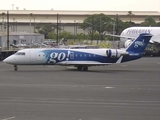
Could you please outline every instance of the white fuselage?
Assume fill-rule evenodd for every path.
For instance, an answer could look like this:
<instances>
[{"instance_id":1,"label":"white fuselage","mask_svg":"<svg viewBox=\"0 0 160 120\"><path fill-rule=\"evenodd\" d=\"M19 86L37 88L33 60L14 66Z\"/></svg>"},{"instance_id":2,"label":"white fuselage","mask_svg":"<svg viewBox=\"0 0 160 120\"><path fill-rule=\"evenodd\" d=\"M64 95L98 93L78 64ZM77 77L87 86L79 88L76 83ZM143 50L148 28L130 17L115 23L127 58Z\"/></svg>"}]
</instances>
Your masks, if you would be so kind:
<instances>
[{"instance_id":1,"label":"white fuselage","mask_svg":"<svg viewBox=\"0 0 160 120\"><path fill-rule=\"evenodd\" d=\"M18 51L16 54L12 55L6 59L4 60L11 64L24 65L29 65L52 64L59 64L63 65L72 64L109 64L107 63L103 63L96 61L96 62L93 60L99 56L103 57L107 57L106 52L107 49L58 49L51 48L47 49L26 49ZM118 51L121 52L121 50Z\"/></svg>"},{"instance_id":2,"label":"white fuselage","mask_svg":"<svg viewBox=\"0 0 160 120\"><path fill-rule=\"evenodd\" d=\"M160 27L128 27L130 28L125 28L127 29L123 30L120 36L135 37L135 38L139 36L139 34L144 33L148 33L153 35L153 36L150 41L152 43L156 42L154 43L160 43ZM121 41L125 42L125 41L129 39L125 38L121 38Z\"/></svg>"}]
</instances>

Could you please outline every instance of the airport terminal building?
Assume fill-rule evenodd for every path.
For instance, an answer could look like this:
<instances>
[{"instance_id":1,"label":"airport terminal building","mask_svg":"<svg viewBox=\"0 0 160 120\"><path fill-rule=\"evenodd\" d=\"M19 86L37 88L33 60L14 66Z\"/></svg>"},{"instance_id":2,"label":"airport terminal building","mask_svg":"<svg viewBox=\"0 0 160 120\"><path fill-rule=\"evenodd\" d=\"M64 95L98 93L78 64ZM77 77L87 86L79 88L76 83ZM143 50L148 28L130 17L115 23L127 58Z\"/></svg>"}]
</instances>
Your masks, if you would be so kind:
<instances>
[{"instance_id":1,"label":"airport terminal building","mask_svg":"<svg viewBox=\"0 0 160 120\"><path fill-rule=\"evenodd\" d=\"M159 18L160 13L157 11L132 11L132 16L131 16L128 15L128 11L90 11L66 10L29 10L23 9L25 10L20 10L16 9L18 10L8 10L9 15L10 31L15 32L15 31L22 32L34 32L36 26L40 24L45 24L50 23L56 26L57 22L57 20L61 28L61 30L67 31L72 33L75 32L74 30L76 29L76 33L81 33L86 32L83 30L78 28L78 23L82 23L85 19L91 15L95 14L99 14L102 13L111 17L114 18L118 15L119 19L120 19L123 21L130 21L130 17L131 17L131 20L137 24L138 24L144 21L144 19L148 16L153 16L157 23L158 22L160 21L160 16ZM0 16L0 31L4 31L3 30L7 21L7 10L0 10L1 15ZM58 15L58 19L57 18Z\"/></svg>"}]
</instances>

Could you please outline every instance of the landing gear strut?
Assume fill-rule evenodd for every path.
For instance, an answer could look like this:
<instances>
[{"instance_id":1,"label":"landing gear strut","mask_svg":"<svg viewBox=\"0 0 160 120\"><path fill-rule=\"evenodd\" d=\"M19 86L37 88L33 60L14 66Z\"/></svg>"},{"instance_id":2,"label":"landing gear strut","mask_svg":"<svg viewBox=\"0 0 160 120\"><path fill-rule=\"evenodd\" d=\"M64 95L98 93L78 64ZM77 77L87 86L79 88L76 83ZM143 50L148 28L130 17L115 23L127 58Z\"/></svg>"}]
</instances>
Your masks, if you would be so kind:
<instances>
[{"instance_id":1,"label":"landing gear strut","mask_svg":"<svg viewBox=\"0 0 160 120\"><path fill-rule=\"evenodd\" d=\"M77 70L82 71L88 71L88 67L86 66L77 66Z\"/></svg>"},{"instance_id":2,"label":"landing gear strut","mask_svg":"<svg viewBox=\"0 0 160 120\"><path fill-rule=\"evenodd\" d=\"M14 65L14 71L17 71L18 70L18 66L16 65Z\"/></svg>"}]
</instances>

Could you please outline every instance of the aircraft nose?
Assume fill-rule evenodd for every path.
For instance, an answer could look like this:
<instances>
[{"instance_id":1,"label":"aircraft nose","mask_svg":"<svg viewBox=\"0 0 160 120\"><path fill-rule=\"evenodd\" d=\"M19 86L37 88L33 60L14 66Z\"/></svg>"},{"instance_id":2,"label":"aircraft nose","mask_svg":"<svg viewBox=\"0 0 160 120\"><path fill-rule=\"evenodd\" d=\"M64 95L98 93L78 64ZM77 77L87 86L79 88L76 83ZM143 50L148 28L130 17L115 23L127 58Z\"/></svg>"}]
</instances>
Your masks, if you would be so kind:
<instances>
[{"instance_id":1,"label":"aircraft nose","mask_svg":"<svg viewBox=\"0 0 160 120\"><path fill-rule=\"evenodd\" d=\"M13 58L10 56L11 57L7 57L7 58L2 61L9 64L13 64L14 62Z\"/></svg>"},{"instance_id":2,"label":"aircraft nose","mask_svg":"<svg viewBox=\"0 0 160 120\"><path fill-rule=\"evenodd\" d=\"M4 59L3 62L6 62L6 59Z\"/></svg>"},{"instance_id":3,"label":"aircraft nose","mask_svg":"<svg viewBox=\"0 0 160 120\"><path fill-rule=\"evenodd\" d=\"M11 62L10 61L9 57L8 57L4 59L3 62L7 63Z\"/></svg>"}]
</instances>

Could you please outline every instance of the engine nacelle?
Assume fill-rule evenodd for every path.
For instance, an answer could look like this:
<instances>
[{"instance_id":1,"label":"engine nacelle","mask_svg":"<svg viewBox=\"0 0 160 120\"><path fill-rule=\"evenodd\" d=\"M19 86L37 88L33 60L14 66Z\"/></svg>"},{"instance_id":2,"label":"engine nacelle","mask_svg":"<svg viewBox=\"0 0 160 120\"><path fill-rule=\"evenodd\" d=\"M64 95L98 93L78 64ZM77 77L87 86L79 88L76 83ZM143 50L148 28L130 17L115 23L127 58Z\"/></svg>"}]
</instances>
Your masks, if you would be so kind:
<instances>
[{"instance_id":1,"label":"engine nacelle","mask_svg":"<svg viewBox=\"0 0 160 120\"><path fill-rule=\"evenodd\" d=\"M108 49L110 50L106 50L106 55L111 58L119 58L121 56L129 55L127 54L129 53L123 50L115 49Z\"/></svg>"},{"instance_id":2,"label":"engine nacelle","mask_svg":"<svg viewBox=\"0 0 160 120\"><path fill-rule=\"evenodd\" d=\"M125 49L126 48L132 44L130 43L134 42L131 40L127 40L124 44Z\"/></svg>"}]
</instances>

